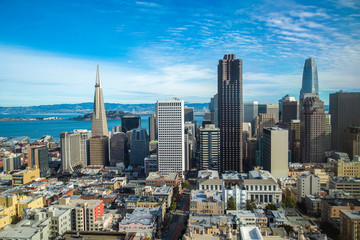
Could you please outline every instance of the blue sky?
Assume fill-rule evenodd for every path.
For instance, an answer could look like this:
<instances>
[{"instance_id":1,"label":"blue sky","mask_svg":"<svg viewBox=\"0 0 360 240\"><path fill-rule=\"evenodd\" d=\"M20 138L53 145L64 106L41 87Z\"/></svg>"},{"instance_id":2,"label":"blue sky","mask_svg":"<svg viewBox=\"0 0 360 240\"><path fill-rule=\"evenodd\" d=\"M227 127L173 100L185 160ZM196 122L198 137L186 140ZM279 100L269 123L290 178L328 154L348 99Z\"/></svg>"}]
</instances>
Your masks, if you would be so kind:
<instances>
[{"instance_id":1,"label":"blue sky","mask_svg":"<svg viewBox=\"0 0 360 240\"><path fill-rule=\"evenodd\" d=\"M245 101L257 100L261 103L275 103L287 93L299 98L303 66L306 58L313 57L317 61L321 99L328 104L328 94L339 90L360 91L360 3L355 0L294 1L290 0L264 1L251 0L219 1L200 0L196 1L125 1L121 0L77 1L22 1L0 0L0 106L23 106L47 104L88 102L93 100L96 67L99 63L105 102L124 103L151 103L176 96L188 102L207 102L217 91L217 64L224 54L233 53L243 60L243 95Z\"/></svg>"}]
</instances>

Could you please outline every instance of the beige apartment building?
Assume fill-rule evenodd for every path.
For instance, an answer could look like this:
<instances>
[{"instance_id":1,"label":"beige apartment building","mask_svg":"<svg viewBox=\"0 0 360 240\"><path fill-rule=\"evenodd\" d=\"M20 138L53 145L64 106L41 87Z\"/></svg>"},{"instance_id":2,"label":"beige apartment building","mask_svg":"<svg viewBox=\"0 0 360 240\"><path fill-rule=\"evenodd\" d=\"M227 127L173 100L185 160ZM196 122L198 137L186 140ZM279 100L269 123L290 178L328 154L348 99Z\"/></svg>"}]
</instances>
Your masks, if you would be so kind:
<instances>
[{"instance_id":1,"label":"beige apartment building","mask_svg":"<svg viewBox=\"0 0 360 240\"><path fill-rule=\"evenodd\" d=\"M350 211L340 210L340 233L341 239L360 239L360 212L358 211Z\"/></svg>"},{"instance_id":2,"label":"beige apartment building","mask_svg":"<svg viewBox=\"0 0 360 240\"><path fill-rule=\"evenodd\" d=\"M350 161L338 160L335 164L335 172L336 176L341 177L356 177L360 176L360 162L359 160L355 161Z\"/></svg>"},{"instance_id":3,"label":"beige apartment building","mask_svg":"<svg viewBox=\"0 0 360 240\"><path fill-rule=\"evenodd\" d=\"M194 190L191 192L190 211L192 213L194 213L204 215L223 215L225 212L225 204L220 193L216 191L210 191Z\"/></svg>"}]
</instances>

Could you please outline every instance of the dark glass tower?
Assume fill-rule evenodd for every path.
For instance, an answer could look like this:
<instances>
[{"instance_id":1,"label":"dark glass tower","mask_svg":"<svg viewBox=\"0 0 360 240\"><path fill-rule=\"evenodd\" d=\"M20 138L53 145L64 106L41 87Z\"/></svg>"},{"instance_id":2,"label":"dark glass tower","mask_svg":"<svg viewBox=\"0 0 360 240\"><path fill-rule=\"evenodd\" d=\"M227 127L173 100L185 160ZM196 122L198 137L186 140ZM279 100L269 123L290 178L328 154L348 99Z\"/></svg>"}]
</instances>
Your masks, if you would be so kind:
<instances>
[{"instance_id":1,"label":"dark glass tower","mask_svg":"<svg viewBox=\"0 0 360 240\"><path fill-rule=\"evenodd\" d=\"M243 157L242 152L242 125L243 121L242 116L243 116L242 91L242 59L236 59L236 54L226 54L223 59L219 61L218 70L218 117L220 132L220 167L221 172L228 170L234 170L238 172L242 172L242 161Z\"/></svg>"},{"instance_id":2,"label":"dark glass tower","mask_svg":"<svg viewBox=\"0 0 360 240\"><path fill-rule=\"evenodd\" d=\"M309 58L305 60L305 61L303 73L302 86L302 88L300 92L300 108L303 101L306 96L309 95L313 97L318 96L319 92L318 87L318 79L317 68L316 63L314 58Z\"/></svg>"}]
</instances>

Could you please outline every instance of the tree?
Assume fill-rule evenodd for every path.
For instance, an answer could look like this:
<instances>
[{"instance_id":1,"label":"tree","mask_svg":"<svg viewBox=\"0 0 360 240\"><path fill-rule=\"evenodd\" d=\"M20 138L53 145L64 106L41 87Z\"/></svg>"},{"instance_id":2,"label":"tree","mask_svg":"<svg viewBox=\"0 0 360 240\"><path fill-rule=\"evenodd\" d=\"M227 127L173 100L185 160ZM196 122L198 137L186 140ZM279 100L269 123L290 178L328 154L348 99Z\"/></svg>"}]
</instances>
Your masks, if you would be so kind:
<instances>
[{"instance_id":1,"label":"tree","mask_svg":"<svg viewBox=\"0 0 360 240\"><path fill-rule=\"evenodd\" d=\"M295 208L296 206L296 200L291 196L288 197L287 196L283 202L284 206L288 208Z\"/></svg>"},{"instance_id":2,"label":"tree","mask_svg":"<svg viewBox=\"0 0 360 240\"><path fill-rule=\"evenodd\" d=\"M189 188L189 183L187 181L183 181L185 182L182 182L182 188L185 188L183 189L188 188Z\"/></svg>"},{"instance_id":3,"label":"tree","mask_svg":"<svg viewBox=\"0 0 360 240\"><path fill-rule=\"evenodd\" d=\"M277 210L278 209L275 204L271 203L269 203L265 208L268 210Z\"/></svg>"},{"instance_id":4,"label":"tree","mask_svg":"<svg viewBox=\"0 0 360 240\"><path fill-rule=\"evenodd\" d=\"M283 226L288 235L292 233L293 232L295 232L293 227L289 225L284 224L286 225Z\"/></svg>"},{"instance_id":5,"label":"tree","mask_svg":"<svg viewBox=\"0 0 360 240\"><path fill-rule=\"evenodd\" d=\"M171 203L170 210L175 210L177 206L176 202L172 201L174 202Z\"/></svg>"},{"instance_id":6,"label":"tree","mask_svg":"<svg viewBox=\"0 0 360 240\"><path fill-rule=\"evenodd\" d=\"M236 210L236 206L235 201L233 197L234 196L230 196L227 203L227 210Z\"/></svg>"},{"instance_id":7,"label":"tree","mask_svg":"<svg viewBox=\"0 0 360 240\"><path fill-rule=\"evenodd\" d=\"M257 207L255 203L249 200L247 200L246 203L246 209L248 210L257 209Z\"/></svg>"}]
</instances>

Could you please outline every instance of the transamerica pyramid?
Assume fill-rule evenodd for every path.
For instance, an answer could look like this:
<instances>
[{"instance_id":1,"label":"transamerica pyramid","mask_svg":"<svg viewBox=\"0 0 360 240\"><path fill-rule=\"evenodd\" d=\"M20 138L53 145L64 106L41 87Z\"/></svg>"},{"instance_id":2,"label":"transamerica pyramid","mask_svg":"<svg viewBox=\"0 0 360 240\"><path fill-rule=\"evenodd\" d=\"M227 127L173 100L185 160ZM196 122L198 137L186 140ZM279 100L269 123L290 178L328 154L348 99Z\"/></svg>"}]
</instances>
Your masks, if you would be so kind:
<instances>
[{"instance_id":1,"label":"transamerica pyramid","mask_svg":"<svg viewBox=\"0 0 360 240\"><path fill-rule=\"evenodd\" d=\"M92 127L91 131L93 137L98 136L108 136L108 129L105 111L103 95L99 71L99 65L97 65L96 81L95 88L94 105L93 110Z\"/></svg>"}]
</instances>

